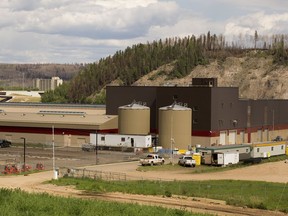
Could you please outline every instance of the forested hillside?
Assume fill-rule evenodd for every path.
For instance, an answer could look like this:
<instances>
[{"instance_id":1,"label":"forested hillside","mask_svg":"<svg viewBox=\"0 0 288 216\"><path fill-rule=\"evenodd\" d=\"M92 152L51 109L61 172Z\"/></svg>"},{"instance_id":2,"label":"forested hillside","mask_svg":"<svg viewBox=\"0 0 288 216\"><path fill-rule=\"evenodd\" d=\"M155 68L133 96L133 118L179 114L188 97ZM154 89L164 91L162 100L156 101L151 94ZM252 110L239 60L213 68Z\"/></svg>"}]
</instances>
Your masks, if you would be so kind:
<instances>
[{"instance_id":1,"label":"forested hillside","mask_svg":"<svg viewBox=\"0 0 288 216\"><path fill-rule=\"evenodd\" d=\"M152 81L164 75L167 83L171 80L183 80L183 78L191 76L197 76L196 71L203 77L217 77L224 74L224 66L229 58L236 58L271 59L269 69L272 70L278 67L286 67L288 58L287 43L288 39L287 35L259 36L256 30L254 37L242 37L241 35L232 42L227 43L223 35L211 35L209 31L207 35L201 35L198 37L192 35L184 38L169 38L145 44L139 44L128 47L123 51L118 51L112 56L101 59L96 63L89 64L70 82L60 87L53 92L47 92L42 99L43 102L92 103L105 103L105 90L102 88L111 83L122 85L145 85L147 84L137 80L153 72L153 75L149 76L148 80ZM206 69L206 74L199 70L199 66L208 68L212 64L216 64L219 70L214 70L216 74L211 74ZM176 85L186 85L188 84L179 82ZM238 69L234 68L236 73Z\"/></svg>"}]
</instances>

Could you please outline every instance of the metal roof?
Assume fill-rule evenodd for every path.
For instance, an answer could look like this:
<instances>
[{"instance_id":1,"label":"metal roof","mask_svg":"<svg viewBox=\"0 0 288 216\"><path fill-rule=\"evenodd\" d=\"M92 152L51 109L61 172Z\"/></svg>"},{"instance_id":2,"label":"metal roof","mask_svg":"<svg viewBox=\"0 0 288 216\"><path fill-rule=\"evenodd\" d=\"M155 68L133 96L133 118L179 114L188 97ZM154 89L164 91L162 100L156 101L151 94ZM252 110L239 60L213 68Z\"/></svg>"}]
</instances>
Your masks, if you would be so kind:
<instances>
[{"instance_id":1,"label":"metal roof","mask_svg":"<svg viewBox=\"0 0 288 216\"><path fill-rule=\"evenodd\" d=\"M249 144L232 144L230 145L225 145L217 146L203 147L199 147L196 149L200 150L204 150L213 151L218 150L231 149L240 148L251 147L251 145Z\"/></svg>"},{"instance_id":2,"label":"metal roof","mask_svg":"<svg viewBox=\"0 0 288 216\"><path fill-rule=\"evenodd\" d=\"M82 106L78 108L75 106L70 106L66 105L62 107L57 106L53 107L49 106L45 106L45 104L41 104L38 106L31 106L31 104L27 104L14 106L1 106L4 105L0 103L0 126L32 127L49 127L53 124L59 128L94 129L113 129L117 128L118 122L118 115L105 115L106 110L102 108L95 108L95 106Z\"/></svg>"},{"instance_id":3,"label":"metal roof","mask_svg":"<svg viewBox=\"0 0 288 216\"><path fill-rule=\"evenodd\" d=\"M174 103L171 105L159 108L159 110L171 110L184 111L188 111L192 109L190 107L189 109L185 103L183 107L182 103Z\"/></svg>"}]
</instances>

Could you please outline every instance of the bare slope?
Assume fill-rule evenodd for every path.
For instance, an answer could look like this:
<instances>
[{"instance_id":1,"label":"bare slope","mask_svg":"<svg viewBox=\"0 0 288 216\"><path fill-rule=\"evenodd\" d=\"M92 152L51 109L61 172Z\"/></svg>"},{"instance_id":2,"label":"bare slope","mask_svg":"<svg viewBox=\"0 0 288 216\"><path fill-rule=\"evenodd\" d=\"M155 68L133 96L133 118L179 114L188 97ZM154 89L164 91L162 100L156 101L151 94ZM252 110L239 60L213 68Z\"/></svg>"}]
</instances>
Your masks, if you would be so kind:
<instances>
[{"instance_id":1,"label":"bare slope","mask_svg":"<svg viewBox=\"0 0 288 216\"><path fill-rule=\"evenodd\" d=\"M187 76L181 79L172 79L174 80L167 79L167 74L171 69L172 65L165 65L146 75L133 84L136 85L157 86L168 85L189 86L193 77L218 77L218 86L228 87L230 86L239 87L239 95L241 98L260 99L262 98L269 99L275 98L280 99L288 99L288 84L286 81L288 77L288 66L275 66L271 57L263 58L265 57L250 57L248 56L239 58L235 57L230 57L223 61L215 61L205 66L198 66Z\"/></svg>"}]
</instances>

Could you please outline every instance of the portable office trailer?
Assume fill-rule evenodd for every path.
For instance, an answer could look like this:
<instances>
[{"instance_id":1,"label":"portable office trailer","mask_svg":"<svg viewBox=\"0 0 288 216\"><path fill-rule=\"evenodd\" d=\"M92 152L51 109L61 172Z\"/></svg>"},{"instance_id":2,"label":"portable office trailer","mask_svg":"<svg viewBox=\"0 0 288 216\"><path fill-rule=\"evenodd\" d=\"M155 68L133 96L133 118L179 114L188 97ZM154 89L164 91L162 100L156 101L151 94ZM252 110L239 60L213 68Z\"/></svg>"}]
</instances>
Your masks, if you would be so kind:
<instances>
[{"instance_id":1,"label":"portable office trailer","mask_svg":"<svg viewBox=\"0 0 288 216\"><path fill-rule=\"evenodd\" d=\"M224 153L239 153L239 159L240 161L243 160L250 158L251 145L247 144L236 144L232 145L223 145L219 146L203 147L198 147L196 148L196 152L199 152L203 157L205 156L207 160L207 162L212 160L210 159L209 158L209 153L211 156L211 154L219 152ZM205 163L205 158L204 161Z\"/></svg>"},{"instance_id":2,"label":"portable office trailer","mask_svg":"<svg viewBox=\"0 0 288 216\"><path fill-rule=\"evenodd\" d=\"M239 163L239 153L237 152L229 152L223 153L217 152L212 154L212 165L216 165L225 166L231 164L235 164Z\"/></svg>"},{"instance_id":3,"label":"portable office trailer","mask_svg":"<svg viewBox=\"0 0 288 216\"><path fill-rule=\"evenodd\" d=\"M148 148L152 146L152 139L151 135L133 135L113 134L101 134L91 133L90 136L90 141L93 145L109 147L122 147L141 148Z\"/></svg>"},{"instance_id":4,"label":"portable office trailer","mask_svg":"<svg viewBox=\"0 0 288 216\"><path fill-rule=\"evenodd\" d=\"M251 144L251 158L266 158L271 156L284 155L285 153L286 143L287 145L286 141L280 141L278 142L273 142L259 143L255 143Z\"/></svg>"}]
</instances>

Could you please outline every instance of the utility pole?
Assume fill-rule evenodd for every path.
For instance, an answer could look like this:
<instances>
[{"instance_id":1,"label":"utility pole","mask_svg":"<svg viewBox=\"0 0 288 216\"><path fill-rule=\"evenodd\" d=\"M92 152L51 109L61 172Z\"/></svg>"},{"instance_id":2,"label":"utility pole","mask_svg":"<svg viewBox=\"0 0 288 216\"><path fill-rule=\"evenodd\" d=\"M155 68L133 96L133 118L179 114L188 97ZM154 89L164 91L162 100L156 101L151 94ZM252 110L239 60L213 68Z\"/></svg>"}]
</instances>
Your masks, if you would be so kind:
<instances>
[{"instance_id":1,"label":"utility pole","mask_svg":"<svg viewBox=\"0 0 288 216\"><path fill-rule=\"evenodd\" d=\"M26 139L23 137L20 138L23 139L24 145L23 144L24 150L24 156L23 154L24 160L24 173L26 170Z\"/></svg>"},{"instance_id":2,"label":"utility pole","mask_svg":"<svg viewBox=\"0 0 288 216\"><path fill-rule=\"evenodd\" d=\"M95 140L95 152L96 156L95 154L96 158L96 166L98 163L98 149L97 151L98 143L98 132L96 129L95 137L96 135Z\"/></svg>"}]
</instances>

